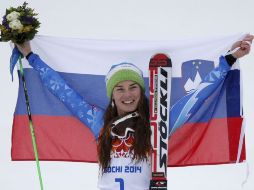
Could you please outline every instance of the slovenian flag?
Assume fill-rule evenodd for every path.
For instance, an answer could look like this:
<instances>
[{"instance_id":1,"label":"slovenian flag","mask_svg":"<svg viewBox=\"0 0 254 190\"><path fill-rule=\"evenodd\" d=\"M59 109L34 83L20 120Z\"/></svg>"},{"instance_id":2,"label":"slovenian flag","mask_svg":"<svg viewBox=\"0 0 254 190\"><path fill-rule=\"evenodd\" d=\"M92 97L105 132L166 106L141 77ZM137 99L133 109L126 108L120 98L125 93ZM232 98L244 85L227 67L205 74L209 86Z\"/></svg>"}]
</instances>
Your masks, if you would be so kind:
<instances>
[{"instance_id":1,"label":"slovenian flag","mask_svg":"<svg viewBox=\"0 0 254 190\"><path fill-rule=\"evenodd\" d=\"M124 62L132 63L138 66L144 73L147 97L149 97L148 67L150 59L156 54L163 53L170 57L172 62L171 106L194 89L196 89L206 75L218 65L220 56L225 55L233 43L243 37L242 35L233 35L233 36L178 40L164 41L135 41L101 40L90 40L41 36L37 36L31 43L33 51L52 68L57 71L66 82L92 105L105 109L109 101L106 95L105 76L112 65ZM241 77L238 63L234 65L220 84L199 107L189 120L172 132L169 137L168 166L178 166L231 163L245 161L245 151L241 93ZM43 85L37 72L28 65L27 61L23 59L24 69L38 150L40 160L47 160L89 162L97 162L96 138L92 132L71 113L59 99L52 94ZM34 160L33 150L22 83L20 78L18 98L13 120L12 143L12 160ZM53 86L58 89L57 80Z\"/></svg>"}]
</instances>

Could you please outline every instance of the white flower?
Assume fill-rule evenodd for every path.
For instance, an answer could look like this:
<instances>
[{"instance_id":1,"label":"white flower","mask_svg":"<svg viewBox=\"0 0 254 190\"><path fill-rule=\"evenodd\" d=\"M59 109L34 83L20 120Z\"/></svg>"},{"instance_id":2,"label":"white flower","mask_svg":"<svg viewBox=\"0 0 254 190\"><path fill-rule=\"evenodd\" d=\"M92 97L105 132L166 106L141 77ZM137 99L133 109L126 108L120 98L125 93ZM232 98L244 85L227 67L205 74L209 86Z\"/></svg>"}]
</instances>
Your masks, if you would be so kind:
<instances>
[{"instance_id":1,"label":"white flower","mask_svg":"<svg viewBox=\"0 0 254 190\"><path fill-rule=\"evenodd\" d=\"M6 16L6 19L9 21L13 21L18 19L20 15L20 13L15 11L12 12Z\"/></svg>"},{"instance_id":2,"label":"white flower","mask_svg":"<svg viewBox=\"0 0 254 190\"><path fill-rule=\"evenodd\" d=\"M23 26L19 20L14 20L9 23L9 27L13 29L14 30L18 30L23 28Z\"/></svg>"}]
</instances>

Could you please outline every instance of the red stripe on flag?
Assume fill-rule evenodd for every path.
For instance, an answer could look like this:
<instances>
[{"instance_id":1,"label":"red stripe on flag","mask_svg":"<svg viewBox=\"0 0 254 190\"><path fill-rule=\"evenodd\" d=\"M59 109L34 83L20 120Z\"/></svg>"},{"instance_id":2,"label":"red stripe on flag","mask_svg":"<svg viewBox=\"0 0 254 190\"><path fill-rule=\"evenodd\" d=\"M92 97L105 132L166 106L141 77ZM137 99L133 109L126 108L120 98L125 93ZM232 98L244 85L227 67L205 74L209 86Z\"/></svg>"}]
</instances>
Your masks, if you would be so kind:
<instances>
[{"instance_id":1,"label":"red stripe on flag","mask_svg":"<svg viewBox=\"0 0 254 190\"><path fill-rule=\"evenodd\" d=\"M239 145L239 140L241 132L241 128L239 126L243 125L242 124L242 120L238 119L239 120L234 120L230 119L232 120L228 120L228 126L229 139L228 139L230 143L229 142L230 148L230 160L237 160L238 149ZM245 140L243 142L242 149L241 153L240 160L244 160L246 159Z\"/></svg>"},{"instance_id":2,"label":"red stripe on flag","mask_svg":"<svg viewBox=\"0 0 254 190\"><path fill-rule=\"evenodd\" d=\"M96 141L93 135L90 130L86 127L77 119L73 117L67 116L41 116L32 116L35 134L38 148L39 158L41 160L75 161L96 162L97 160ZM12 160L34 160L34 157L32 144L27 115L16 115L13 122L12 143Z\"/></svg>"},{"instance_id":3,"label":"red stripe on flag","mask_svg":"<svg viewBox=\"0 0 254 190\"><path fill-rule=\"evenodd\" d=\"M169 141L169 152L168 159L170 166L181 166L194 165L231 163L236 161L239 140L242 120L241 118L227 118L222 119L214 119L207 123L187 124L175 131ZM86 127L76 118L68 116L41 116L33 116L33 119L40 160L44 160L92 162L97 162L96 140L90 130ZM30 132L29 129L28 120L26 115L17 115L14 117L12 139L12 160L34 160L34 157ZM244 144L240 161L242 161L246 159Z\"/></svg>"},{"instance_id":4,"label":"red stripe on flag","mask_svg":"<svg viewBox=\"0 0 254 190\"><path fill-rule=\"evenodd\" d=\"M242 118L233 118L213 119L208 123L204 123L186 124L174 132L172 136L169 140L169 149L168 162L169 166L185 166L189 165L218 164L231 163L236 161L239 140L242 122ZM240 161L246 160L245 151L243 149L242 154Z\"/></svg>"}]
</instances>

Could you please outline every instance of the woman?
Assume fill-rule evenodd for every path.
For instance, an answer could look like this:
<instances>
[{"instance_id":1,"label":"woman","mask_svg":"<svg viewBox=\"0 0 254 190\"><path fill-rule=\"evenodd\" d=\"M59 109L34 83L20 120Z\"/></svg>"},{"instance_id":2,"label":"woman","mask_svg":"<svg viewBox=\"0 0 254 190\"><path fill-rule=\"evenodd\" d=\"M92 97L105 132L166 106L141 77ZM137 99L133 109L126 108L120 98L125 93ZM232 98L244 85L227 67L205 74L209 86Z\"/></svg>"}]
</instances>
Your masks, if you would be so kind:
<instances>
[{"instance_id":1,"label":"woman","mask_svg":"<svg viewBox=\"0 0 254 190\"><path fill-rule=\"evenodd\" d=\"M103 189L130 189L135 190L148 189L151 175L150 153L152 148L150 141L151 131L149 125L149 110L148 101L145 95L145 88L142 73L135 65L128 63L123 63L112 66L106 77L106 84L107 94L111 101L105 112L98 108L90 105L78 94L52 69L41 60L38 55L32 53L30 45L26 42L17 46L19 50L27 59L32 67L37 70L45 86L67 106L69 110L87 126L91 129L96 138L98 137L98 157L100 169L98 188ZM220 59L220 66L209 74L213 75L215 71L220 73L219 77L215 81L211 81L209 76L202 82L213 83L213 88L219 85L224 78L231 65L239 58L249 53L250 49L250 44L254 37L248 34L243 40L235 43L231 49L239 48L239 49ZM171 125L175 131L182 123L177 123L179 112L179 108L182 104L181 100L171 109ZM51 84L51 80L58 81L61 87L57 89L52 88ZM185 122L189 118L185 118L181 121ZM191 94L185 97L190 98ZM67 89L68 93L63 92ZM180 110L185 108L180 107Z\"/></svg>"}]
</instances>

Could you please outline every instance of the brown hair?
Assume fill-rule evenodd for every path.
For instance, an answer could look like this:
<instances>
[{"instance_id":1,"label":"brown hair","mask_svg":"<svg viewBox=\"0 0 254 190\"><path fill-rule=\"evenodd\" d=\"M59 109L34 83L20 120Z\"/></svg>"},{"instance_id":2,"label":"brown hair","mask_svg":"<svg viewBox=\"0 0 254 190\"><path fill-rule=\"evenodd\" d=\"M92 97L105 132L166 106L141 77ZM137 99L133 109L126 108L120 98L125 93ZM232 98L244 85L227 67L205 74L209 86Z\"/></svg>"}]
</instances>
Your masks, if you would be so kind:
<instances>
[{"instance_id":1,"label":"brown hair","mask_svg":"<svg viewBox=\"0 0 254 190\"><path fill-rule=\"evenodd\" d=\"M151 143L150 136L151 138L151 132L149 120L149 102L143 90L142 91L141 96L139 101L138 106L136 111L139 113L139 117L133 119L127 123L128 127L135 129L134 136L134 142L131 151L133 150L133 159L136 159L137 161L146 160L150 154L152 148ZM98 140L98 144L97 148L99 165L103 172L110 164L111 159L110 156L112 146L111 127L112 123L117 119L120 118L117 113L116 106L112 107L111 102L107 108L105 112L104 119L104 125L100 133ZM126 121L125 124L126 126Z\"/></svg>"}]
</instances>

